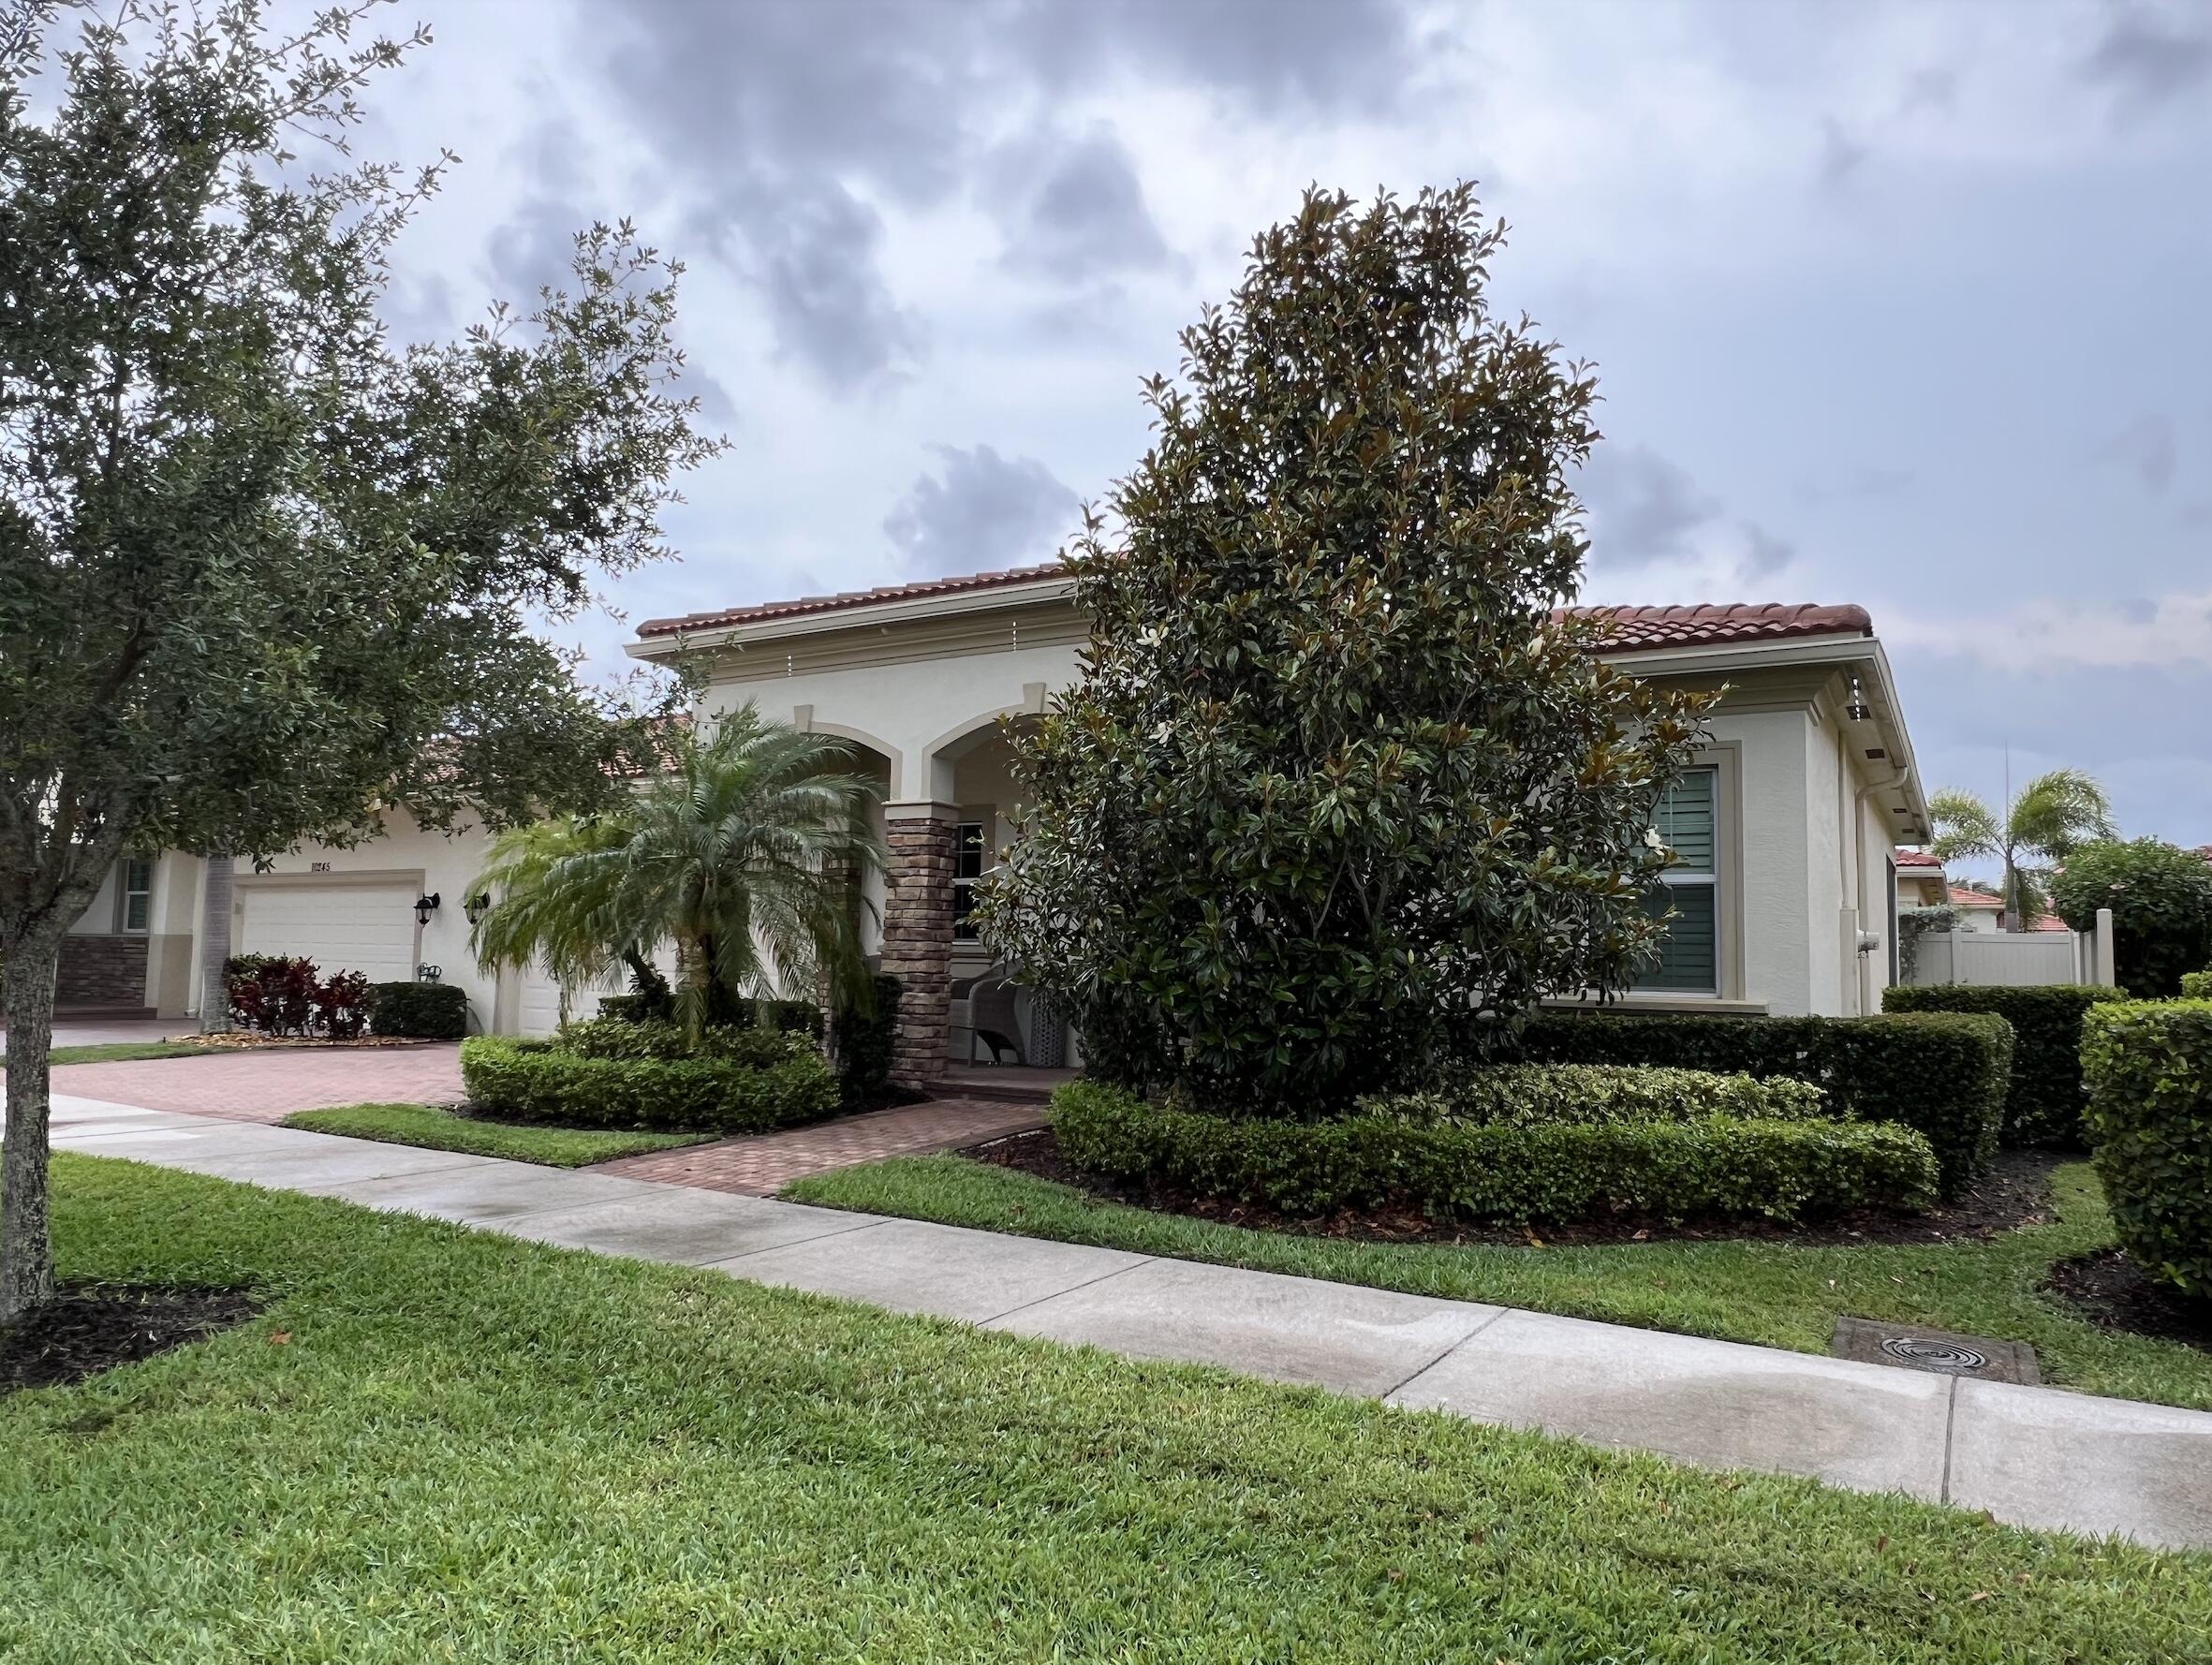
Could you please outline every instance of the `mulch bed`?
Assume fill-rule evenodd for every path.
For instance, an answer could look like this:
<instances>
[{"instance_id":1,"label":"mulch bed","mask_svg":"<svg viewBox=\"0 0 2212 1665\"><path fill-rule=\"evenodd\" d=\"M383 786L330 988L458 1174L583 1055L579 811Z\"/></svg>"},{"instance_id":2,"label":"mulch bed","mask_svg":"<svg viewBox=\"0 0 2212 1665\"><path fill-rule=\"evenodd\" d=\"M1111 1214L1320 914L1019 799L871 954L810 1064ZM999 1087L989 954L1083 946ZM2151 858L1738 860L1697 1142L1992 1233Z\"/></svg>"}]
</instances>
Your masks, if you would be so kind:
<instances>
[{"instance_id":1,"label":"mulch bed","mask_svg":"<svg viewBox=\"0 0 2212 1665\"><path fill-rule=\"evenodd\" d=\"M2050 1221L2050 1173L2067 1158L2039 1152L2005 1152L1968 1195L1920 1212L1863 1209L1792 1225L1730 1218L1676 1221L1629 1213L1529 1227L1438 1222L1417 1209L1349 1210L1305 1219L1250 1203L1199 1196L1172 1186L1141 1182L1125 1183L1082 1171L1067 1159L1049 1128L982 1142L959 1154L1063 1184L1106 1200L1217 1223L1305 1235L1374 1242L1541 1246L1708 1241L1759 1241L1804 1246L1852 1246L1987 1241L2008 1231Z\"/></svg>"},{"instance_id":2,"label":"mulch bed","mask_svg":"<svg viewBox=\"0 0 2212 1665\"><path fill-rule=\"evenodd\" d=\"M2148 1278L2121 1250L2115 1248L2056 1263L2042 1289L2070 1304L2083 1319L2101 1329L2174 1341L2212 1353L2212 1300L2193 1300Z\"/></svg>"},{"instance_id":3,"label":"mulch bed","mask_svg":"<svg viewBox=\"0 0 2212 1665\"><path fill-rule=\"evenodd\" d=\"M413 1037L365 1035L354 1039L338 1040L308 1036L278 1036L238 1030L206 1034L189 1033L165 1038L165 1044L189 1044L214 1051L277 1050L368 1050L420 1047L438 1043Z\"/></svg>"},{"instance_id":4,"label":"mulch bed","mask_svg":"<svg viewBox=\"0 0 2212 1665\"><path fill-rule=\"evenodd\" d=\"M251 1294L242 1289L80 1282L63 1284L55 1299L0 1330L0 1395L25 1388L68 1385L124 1364L137 1363L248 1320L258 1308Z\"/></svg>"}]
</instances>

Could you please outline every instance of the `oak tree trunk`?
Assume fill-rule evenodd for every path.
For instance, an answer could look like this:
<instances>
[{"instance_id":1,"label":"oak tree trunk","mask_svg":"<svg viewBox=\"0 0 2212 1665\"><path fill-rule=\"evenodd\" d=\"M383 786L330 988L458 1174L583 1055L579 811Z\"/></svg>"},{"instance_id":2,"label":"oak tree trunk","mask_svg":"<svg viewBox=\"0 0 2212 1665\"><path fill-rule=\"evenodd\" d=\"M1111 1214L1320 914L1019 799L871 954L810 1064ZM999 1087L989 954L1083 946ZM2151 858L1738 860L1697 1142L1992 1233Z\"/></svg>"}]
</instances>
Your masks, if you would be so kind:
<instances>
[{"instance_id":1,"label":"oak tree trunk","mask_svg":"<svg viewBox=\"0 0 2212 1665\"><path fill-rule=\"evenodd\" d=\"M20 936L10 946L0 977L7 1023L6 1138L0 1148L0 1323L52 1298L53 1288L49 1197L49 1072L59 936L43 933Z\"/></svg>"},{"instance_id":2,"label":"oak tree trunk","mask_svg":"<svg viewBox=\"0 0 2212 1665\"><path fill-rule=\"evenodd\" d=\"M233 911L233 858L228 854L207 856L205 862L203 904L200 932L201 955L200 1031L204 1034L222 1033L230 1028L226 964L232 954L231 929Z\"/></svg>"}]
</instances>

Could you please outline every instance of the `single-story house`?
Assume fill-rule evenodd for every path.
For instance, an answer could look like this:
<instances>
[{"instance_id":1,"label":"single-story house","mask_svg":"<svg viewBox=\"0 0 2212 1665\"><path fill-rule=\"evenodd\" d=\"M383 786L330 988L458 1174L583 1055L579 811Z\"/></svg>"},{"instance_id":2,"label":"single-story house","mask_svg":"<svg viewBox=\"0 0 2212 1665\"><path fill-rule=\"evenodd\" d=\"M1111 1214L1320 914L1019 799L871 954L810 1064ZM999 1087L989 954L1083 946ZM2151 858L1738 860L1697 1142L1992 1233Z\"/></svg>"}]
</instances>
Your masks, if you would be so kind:
<instances>
[{"instance_id":1,"label":"single-story house","mask_svg":"<svg viewBox=\"0 0 2212 1665\"><path fill-rule=\"evenodd\" d=\"M1664 957L1626 1003L1647 1009L1775 1014L1873 1012L1895 970L1899 846L1929 838L1929 816L1887 658L1865 611L1854 606L1757 605L1602 608L1604 656L1641 675L1720 693L1707 746L1666 809L1668 838L1685 860L1668 877L1677 916ZM876 888L881 965L905 983L896 1071L907 1081L934 1080L966 1039L952 1031L952 984L989 969L966 919L969 895L1021 817L1006 729L1035 720L1075 676L1088 627L1066 571L1054 565L649 620L628 650L648 662L696 656L708 667L707 715L750 700L767 715L844 739L880 785L891 872ZM388 835L350 850L301 848L260 874L238 873L233 950L306 953L324 966L401 979L428 966L468 991L477 1025L504 1032L542 1033L558 1020L561 992L542 976L479 973L466 948L468 887L485 854L482 832L428 832L396 818ZM120 864L111 896L87 915L72 963L107 970L65 997L143 1004L175 1016L196 1009L200 862L170 855Z\"/></svg>"},{"instance_id":2,"label":"single-story house","mask_svg":"<svg viewBox=\"0 0 2212 1665\"><path fill-rule=\"evenodd\" d=\"M1927 850L1903 849L1896 852L1898 905L1902 908L1948 906L1958 910L1957 929L1971 932L1998 932L2004 905L1998 896L1950 880L1942 860Z\"/></svg>"},{"instance_id":3,"label":"single-story house","mask_svg":"<svg viewBox=\"0 0 2212 1665\"><path fill-rule=\"evenodd\" d=\"M1667 833L1685 862L1668 876L1678 917L1664 958L1628 1002L1651 1009L1781 1013L1872 1013L1895 973L1895 849L1931 836L1927 807L1886 656L1865 611L1855 606L1755 605L1593 609L1608 626L1600 652L1624 669L1688 687L1722 690L1701 760L1669 804ZM750 700L768 715L848 740L882 786L892 873L880 894L882 965L905 982L898 1071L923 1081L943 1069L951 1029L950 985L985 971L986 955L964 923L967 895L1020 818L1006 729L1035 720L1076 673L1088 626L1065 570L1051 565L646 621L628 651L648 662L697 657L708 667L707 715Z\"/></svg>"}]
</instances>

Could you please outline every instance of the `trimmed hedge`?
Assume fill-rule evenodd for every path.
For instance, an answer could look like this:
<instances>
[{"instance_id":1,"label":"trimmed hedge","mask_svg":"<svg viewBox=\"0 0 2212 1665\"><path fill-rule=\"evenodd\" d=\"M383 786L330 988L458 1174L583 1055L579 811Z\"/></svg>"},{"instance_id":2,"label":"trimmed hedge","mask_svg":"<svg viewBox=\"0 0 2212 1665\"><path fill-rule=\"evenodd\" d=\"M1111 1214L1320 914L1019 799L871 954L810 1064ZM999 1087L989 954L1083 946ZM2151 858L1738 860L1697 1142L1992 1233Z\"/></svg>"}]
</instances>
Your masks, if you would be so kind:
<instances>
[{"instance_id":1,"label":"trimmed hedge","mask_svg":"<svg viewBox=\"0 0 2212 1665\"><path fill-rule=\"evenodd\" d=\"M2084 1142L2082 1117L2083 1089L2080 1057L2083 1016L2093 1004L2127 1000L2125 992L2102 986L2060 984L2014 987L1967 985L1895 986L1883 992L1884 1011L1983 1012L2004 1018L2013 1028L2014 1043L2004 1112L2002 1142L2008 1145L2078 1145Z\"/></svg>"},{"instance_id":2,"label":"trimmed hedge","mask_svg":"<svg viewBox=\"0 0 2212 1665\"><path fill-rule=\"evenodd\" d=\"M803 1034L752 1026L710 1025L702 1029L696 1046L680 1024L667 1022L634 1023L617 1019L574 1020L563 1025L556 1039L559 1049L583 1057L632 1061L683 1062L697 1058L757 1068L770 1067L803 1053L814 1053L813 1041Z\"/></svg>"},{"instance_id":3,"label":"trimmed hedge","mask_svg":"<svg viewBox=\"0 0 2212 1665\"><path fill-rule=\"evenodd\" d=\"M1821 1089L1809 1083L1778 1077L1761 1082L1746 1075L1652 1067L1526 1064L1467 1069L1432 1091L1372 1096L1358 1104L1364 1114L1425 1125L1447 1123L1513 1126L1608 1125L1699 1120L1718 1114L1741 1119L1792 1121L1830 1119Z\"/></svg>"},{"instance_id":4,"label":"trimmed hedge","mask_svg":"<svg viewBox=\"0 0 2212 1665\"><path fill-rule=\"evenodd\" d=\"M1056 1092L1050 1119L1063 1151L1080 1169L1125 1180L1165 1180L1202 1195L1261 1202L1296 1216L1410 1203L1438 1216L1511 1221L1580 1218L1601 1209L1620 1208L1675 1216L1718 1214L1784 1219L1869 1203L1917 1205L1933 1194L1939 1165L1925 1138L1899 1127L1827 1121L1748 1120L1715 1115L1694 1120L1544 1126L1430 1124L1364 1114L1321 1123L1232 1118L1159 1107L1101 1083L1076 1082Z\"/></svg>"},{"instance_id":5,"label":"trimmed hedge","mask_svg":"<svg viewBox=\"0 0 2212 1665\"><path fill-rule=\"evenodd\" d=\"M1668 1066L1808 1082L1824 1090L1833 1112L1843 1119L1900 1125L1924 1134L1938 1158L1942 1194L1955 1197L1985 1168L1997 1151L2013 1053L2013 1030L2002 1019L1982 1014L1888 1014L1858 1018L1621 1015L1600 1012L1539 1012L1526 1021L1516 1045L1525 1061Z\"/></svg>"},{"instance_id":6,"label":"trimmed hedge","mask_svg":"<svg viewBox=\"0 0 2212 1665\"><path fill-rule=\"evenodd\" d=\"M459 1039L466 1034L468 1005L465 990L457 985L409 980L370 984L366 1000L371 1029L378 1035L437 1039Z\"/></svg>"},{"instance_id":7,"label":"trimmed hedge","mask_svg":"<svg viewBox=\"0 0 2212 1665\"><path fill-rule=\"evenodd\" d=\"M848 1109L871 1108L886 1102L892 1059L892 1049L902 989L897 978L878 973L871 979L869 1009L863 1010L860 1002L845 1000L836 1007L831 1039L842 1101ZM822 1010L810 1001L760 1000L750 1003L757 1018L770 1029L805 1034L818 1042L822 1036ZM634 1024L660 1022L645 1015L651 1008L645 996L635 994L605 996L600 1003L597 1019Z\"/></svg>"},{"instance_id":8,"label":"trimmed hedge","mask_svg":"<svg viewBox=\"0 0 2212 1665\"><path fill-rule=\"evenodd\" d=\"M568 1049L563 1041L475 1036L462 1043L464 1086L474 1104L501 1116L582 1127L636 1127L678 1131L758 1132L824 1117L839 1108L836 1079L805 1039L760 1031L730 1031L739 1036L761 1035L784 1051L779 1059L762 1066L723 1057L589 1056Z\"/></svg>"},{"instance_id":9,"label":"trimmed hedge","mask_svg":"<svg viewBox=\"0 0 2212 1665\"><path fill-rule=\"evenodd\" d=\"M2183 974L2180 980L2180 998L2201 1000L2212 1000L2212 969Z\"/></svg>"},{"instance_id":10,"label":"trimmed hedge","mask_svg":"<svg viewBox=\"0 0 2212 1665\"><path fill-rule=\"evenodd\" d=\"M2195 1297L2212 1296L2212 999L2101 1005L2084 1018L2083 1066L2088 1090L2087 1123L2094 1147L2094 1165L2105 1190L2120 1245L2147 1275Z\"/></svg>"}]
</instances>

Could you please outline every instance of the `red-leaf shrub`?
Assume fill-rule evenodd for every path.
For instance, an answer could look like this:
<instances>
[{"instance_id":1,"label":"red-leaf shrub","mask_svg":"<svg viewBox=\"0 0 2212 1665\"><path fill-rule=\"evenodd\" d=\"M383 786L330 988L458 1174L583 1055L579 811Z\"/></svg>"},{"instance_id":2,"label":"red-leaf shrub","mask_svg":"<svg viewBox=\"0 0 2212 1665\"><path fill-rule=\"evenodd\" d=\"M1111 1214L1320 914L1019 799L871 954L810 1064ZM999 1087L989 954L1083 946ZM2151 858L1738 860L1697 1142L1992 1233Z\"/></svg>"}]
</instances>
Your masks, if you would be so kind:
<instances>
[{"instance_id":1,"label":"red-leaf shrub","mask_svg":"<svg viewBox=\"0 0 2212 1665\"><path fill-rule=\"evenodd\" d=\"M366 1028L369 980L361 972L340 971L324 980L312 960L302 957L249 954L234 956L225 962L226 983L233 1022L250 1029L277 1036L318 1035L340 1040L356 1039Z\"/></svg>"}]
</instances>

